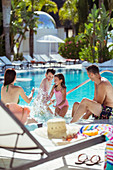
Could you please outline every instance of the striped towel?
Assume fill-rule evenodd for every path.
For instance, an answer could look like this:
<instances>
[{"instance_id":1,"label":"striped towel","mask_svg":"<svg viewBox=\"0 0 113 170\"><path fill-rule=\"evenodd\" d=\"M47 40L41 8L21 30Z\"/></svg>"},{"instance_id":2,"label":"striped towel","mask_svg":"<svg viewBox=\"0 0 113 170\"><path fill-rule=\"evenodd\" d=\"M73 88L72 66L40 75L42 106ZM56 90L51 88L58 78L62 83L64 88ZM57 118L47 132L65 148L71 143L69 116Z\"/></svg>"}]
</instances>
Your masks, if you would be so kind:
<instances>
[{"instance_id":1,"label":"striped towel","mask_svg":"<svg viewBox=\"0 0 113 170\"><path fill-rule=\"evenodd\" d=\"M86 125L82 126L79 132L81 134L82 134L86 131L91 131L92 129L92 133L95 129L98 131L98 134L103 135L105 135L107 140L106 144L105 153L105 160L104 169L107 170L113 170L113 125L105 124L97 124L93 125L95 124L89 124L91 125ZM88 136L88 133L84 134L87 136Z\"/></svg>"},{"instance_id":2,"label":"striped towel","mask_svg":"<svg viewBox=\"0 0 113 170\"><path fill-rule=\"evenodd\" d=\"M105 154L105 160L104 169L107 170L113 170L113 141L112 143L109 139L106 143Z\"/></svg>"}]
</instances>

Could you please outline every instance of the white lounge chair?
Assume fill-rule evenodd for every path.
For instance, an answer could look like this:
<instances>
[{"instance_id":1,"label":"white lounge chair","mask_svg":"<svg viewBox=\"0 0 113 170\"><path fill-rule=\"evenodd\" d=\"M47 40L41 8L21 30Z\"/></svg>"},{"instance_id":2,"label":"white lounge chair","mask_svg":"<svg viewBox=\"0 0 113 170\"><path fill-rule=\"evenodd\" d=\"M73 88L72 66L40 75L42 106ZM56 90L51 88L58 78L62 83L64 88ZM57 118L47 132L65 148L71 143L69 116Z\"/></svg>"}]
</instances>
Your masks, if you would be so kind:
<instances>
[{"instance_id":1,"label":"white lounge chair","mask_svg":"<svg viewBox=\"0 0 113 170\"><path fill-rule=\"evenodd\" d=\"M39 64L41 64L45 65L46 63L46 61L38 54L34 54L34 56L36 60Z\"/></svg>"},{"instance_id":2,"label":"white lounge chair","mask_svg":"<svg viewBox=\"0 0 113 170\"><path fill-rule=\"evenodd\" d=\"M66 61L60 54L51 54L50 57L58 62L62 62L62 63Z\"/></svg>"},{"instance_id":3,"label":"white lounge chair","mask_svg":"<svg viewBox=\"0 0 113 170\"><path fill-rule=\"evenodd\" d=\"M4 64L5 69L11 67L18 68L22 68L23 66L22 62L18 63L12 63L6 56L2 56L1 58L0 56L0 59Z\"/></svg>"},{"instance_id":4,"label":"white lounge chair","mask_svg":"<svg viewBox=\"0 0 113 170\"><path fill-rule=\"evenodd\" d=\"M50 59L46 54L40 54L40 56L43 60L47 62L51 60Z\"/></svg>"},{"instance_id":5,"label":"white lounge chair","mask_svg":"<svg viewBox=\"0 0 113 170\"><path fill-rule=\"evenodd\" d=\"M113 59L106 61L102 63L98 63L98 66L101 68L105 68L103 67L108 68L113 68Z\"/></svg>"},{"instance_id":6,"label":"white lounge chair","mask_svg":"<svg viewBox=\"0 0 113 170\"><path fill-rule=\"evenodd\" d=\"M28 54L23 54L24 59L28 62L30 62L34 59Z\"/></svg>"},{"instance_id":7,"label":"white lounge chair","mask_svg":"<svg viewBox=\"0 0 113 170\"><path fill-rule=\"evenodd\" d=\"M72 153L93 145L104 142L105 138L101 136L92 137L88 139L84 139L74 143L74 142L69 145L57 146L54 145L51 140L48 139L37 135L36 130L34 131L29 132L26 128L14 115L8 108L6 108L4 104L0 101L0 169L17 170L24 170L26 169L46 162ZM35 154L35 158L33 160L33 158L34 153ZM28 153L30 157L32 158L28 158Z\"/></svg>"},{"instance_id":8,"label":"white lounge chair","mask_svg":"<svg viewBox=\"0 0 113 170\"><path fill-rule=\"evenodd\" d=\"M57 62L56 60L49 57L45 54L40 54L41 58L44 58L42 59L46 61L45 62L50 64L50 66L53 62L54 63L54 67Z\"/></svg>"},{"instance_id":9,"label":"white lounge chair","mask_svg":"<svg viewBox=\"0 0 113 170\"><path fill-rule=\"evenodd\" d=\"M3 70L5 66L5 65L0 59L0 69Z\"/></svg>"}]
</instances>

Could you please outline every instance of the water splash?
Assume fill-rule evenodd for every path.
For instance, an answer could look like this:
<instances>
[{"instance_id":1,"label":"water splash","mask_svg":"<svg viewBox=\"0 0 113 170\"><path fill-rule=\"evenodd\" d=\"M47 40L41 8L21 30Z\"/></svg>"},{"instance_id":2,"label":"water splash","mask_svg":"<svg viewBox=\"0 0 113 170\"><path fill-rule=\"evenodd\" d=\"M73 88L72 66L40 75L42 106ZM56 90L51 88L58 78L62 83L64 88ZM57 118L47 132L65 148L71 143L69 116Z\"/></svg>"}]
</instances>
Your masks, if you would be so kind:
<instances>
[{"instance_id":1,"label":"water splash","mask_svg":"<svg viewBox=\"0 0 113 170\"><path fill-rule=\"evenodd\" d=\"M34 117L35 117L35 119L39 122L45 123L46 122L50 119L55 118L61 118L61 116L60 116L52 110L54 114L51 114L49 110L48 110L46 105L44 104L46 104L46 100L47 94L43 92L44 91L39 88L38 93L38 94L37 98L35 98L31 108L31 110L30 114ZM67 121L65 122L69 122L69 121L65 116L64 119Z\"/></svg>"},{"instance_id":2,"label":"water splash","mask_svg":"<svg viewBox=\"0 0 113 170\"><path fill-rule=\"evenodd\" d=\"M45 122L50 119L54 117L54 114L51 114L47 108L46 104L45 106L46 102L47 93L46 93L41 89L38 90L38 94L37 98L35 98L31 108L31 110L30 114L36 118L38 122Z\"/></svg>"}]
</instances>

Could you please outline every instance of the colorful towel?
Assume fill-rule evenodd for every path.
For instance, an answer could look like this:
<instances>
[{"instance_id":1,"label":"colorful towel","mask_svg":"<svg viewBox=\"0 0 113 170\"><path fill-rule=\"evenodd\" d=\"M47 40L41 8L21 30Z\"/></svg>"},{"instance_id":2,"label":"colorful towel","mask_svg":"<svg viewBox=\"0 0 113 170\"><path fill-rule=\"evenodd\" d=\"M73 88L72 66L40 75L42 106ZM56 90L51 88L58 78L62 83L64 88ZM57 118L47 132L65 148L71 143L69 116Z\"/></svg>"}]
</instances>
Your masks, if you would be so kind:
<instances>
[{"instance_id":1,"label":"colorful towel","mask_svg":"<svg viewBox=\"0 0 113 170\"><path fill-rule=\"evenodd\" d=\"M94 136L94 134L98 134L96 133L93 133L94 130L96 130L99 132L97 133L101 135L105 135L107 140L106 144L105 155L105 161L104 168L105 170L109 170L113 169L113 125L105 124L89 124L91 125L86 125L82 126L79 132L80 133L81 133L86 136ZM89 135L88 132L88 130L89 131ZM86 131L87 133L85 133Z\"/></svg>"}]
</instances>

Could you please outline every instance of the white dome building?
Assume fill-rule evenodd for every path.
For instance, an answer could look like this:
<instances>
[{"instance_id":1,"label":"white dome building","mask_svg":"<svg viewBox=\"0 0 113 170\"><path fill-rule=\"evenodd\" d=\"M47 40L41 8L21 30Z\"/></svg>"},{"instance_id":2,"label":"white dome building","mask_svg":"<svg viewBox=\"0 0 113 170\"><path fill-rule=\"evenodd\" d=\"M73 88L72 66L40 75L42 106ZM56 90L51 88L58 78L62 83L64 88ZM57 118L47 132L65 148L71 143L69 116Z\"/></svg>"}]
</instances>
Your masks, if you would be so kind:
<instances>
[{"instance_id":1,"label":"white dome building","mask_svg":"<svg viewBox=\"0 0 113 170\"><path fill-rule=\"evenodd\" d=\"M55 20L54 20L52 16L51 16L47 13L40 11L36 11L36 13L40 16L38 16L40 23L38 24L37 33L38 34L34 34L34 54L44 54L49 55L49 43L45 42L46 43L42 42L38 42L36 41L42 37L42 36L47 35L53 35L58 37L62 39L63 41L66 37L65 32L64 33L64 28L61 28L57 29L56 26ZM29 30L26 34L26 40L23 40L23 42L21 46L20 51L24 53L22 54L29 54ZM58 43L52 43L51 46L51 53L57 53L58 51Z\"/></svg>"}]
</instances>

